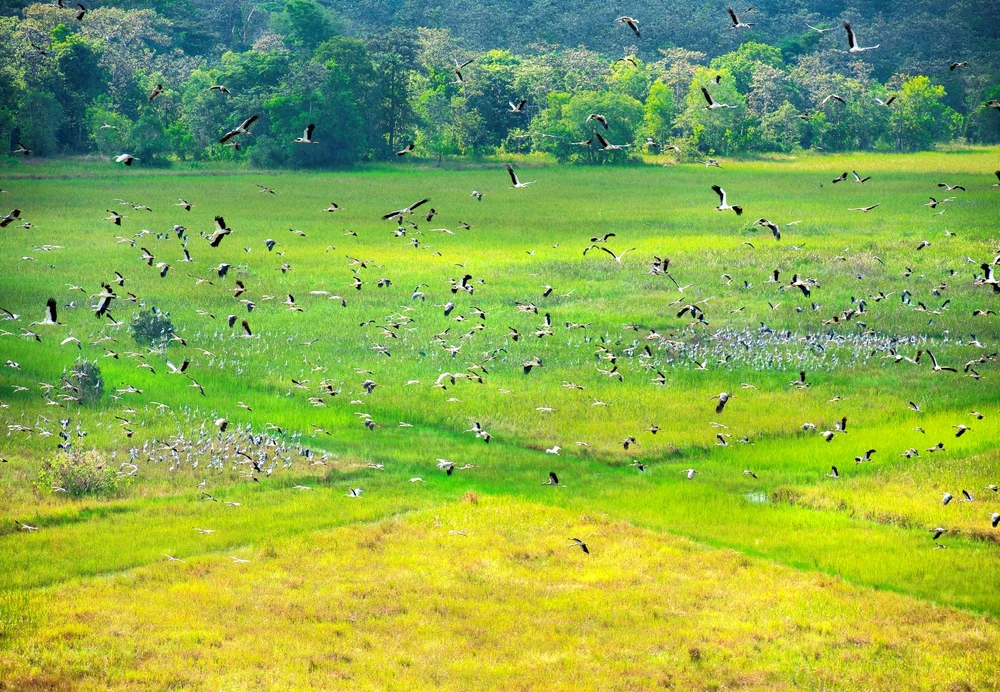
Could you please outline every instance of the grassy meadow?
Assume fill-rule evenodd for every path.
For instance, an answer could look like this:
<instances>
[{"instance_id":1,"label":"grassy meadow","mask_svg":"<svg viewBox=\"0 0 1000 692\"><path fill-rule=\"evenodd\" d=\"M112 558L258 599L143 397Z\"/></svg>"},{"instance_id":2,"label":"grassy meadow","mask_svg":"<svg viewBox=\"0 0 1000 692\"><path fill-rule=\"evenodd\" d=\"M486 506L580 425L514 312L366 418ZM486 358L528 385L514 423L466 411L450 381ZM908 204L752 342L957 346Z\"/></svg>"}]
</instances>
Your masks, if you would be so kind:
<instances>
[{"instance_id":1,"label":"grassy meadow","mask_svg":"<svg viewBox=\"0 0 1000 692\"><path fill-rule=\"evenodd\" d=\"M734 689L997 689L1000 644L1000 530L990 526L1000 498L1000 390L996 388L999 296L974 280L1000 251L998 149L908 155L865 154L662 166L519 168L531 188L513 190L501 166L446 171L412 164L323 173L120 168L102 164L32 162L0 169L0 214L19 207L23 220L0 230L0 307L20 317L0 322L0 644L0 689ZM70 496L39 480L44 466L59 455L60 434L122 477L117 493ZM128 328L135 313L154 307L168 314L180 340L155 350L135 342ZM88 406L65 399L63 383L83 359L99 364L106 393ZM95 318L92 296L122 274L108 318ZM380 216L428 197L404 228ZM233 231L215 249L206 242L218 214ZM716 212L716 183L746 212ZM39 325L49 295L58 301L60 326ZM142 260L143 248L170 267L165 276ZM809 297L790 285L794 274L813 280ZM780 226L780 241L754 222L763 216ZM872 179L831 183L846 169ZM678 313L688 304L703 310L703 322ZM668 275L650 270L654 258L669 258ZM488 444L469 431L475 420L492 436ZM933 372L927 351L956 372ZM735 393L720 414L711 396ZM174 224L186 226L188 263ZM468 273L473 292L449 287ZM563 486L541 486L553 470ZM118 228L106 209L128 215ZM931 209L928 197L955 199ZM804 369L809 387L793 387ZM184 376L168 371L186 359Z\"/></svg>"}]
</instances>

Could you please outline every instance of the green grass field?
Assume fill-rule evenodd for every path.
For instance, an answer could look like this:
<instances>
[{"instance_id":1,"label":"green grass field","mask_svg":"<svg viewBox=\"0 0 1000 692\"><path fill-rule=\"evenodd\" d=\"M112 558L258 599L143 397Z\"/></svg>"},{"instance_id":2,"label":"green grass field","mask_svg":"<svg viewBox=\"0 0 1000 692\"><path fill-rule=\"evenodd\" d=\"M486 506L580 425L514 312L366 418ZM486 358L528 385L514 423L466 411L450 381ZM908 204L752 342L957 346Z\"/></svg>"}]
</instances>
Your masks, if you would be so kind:
<instances>
[{"instance_id":1,"label":"green grass field","mask_svg":"<svg viewBox=\"0 0 1000 692\"><path fill-rule=\"evenodd\" d=\"M0 323L0 639L0 689L639 689L996 689L1000 634L1000 531L990 524L1000 505L1000 395L996 386L998 327L998 295L974 280L999 252L998 149L901 156L866 154L660 167L519 169L531 188L513 191L501 166L451 171L409 166L326 173L122 169L99 165L37 163L1 169L0 214L19 207L22 219L0 230L0 306L21 317ZM128 476L111 495L57 493L38 474L59 452L63 419L73 448ZM180 341L157 350L136 343L128 330L134 313L153 307L168 312ZM98 362L106 388L100 402L78 406L61 385L82 359ZM92 298L118 271L126 278L109 310L119 325L94 316ZM403 235L380 215L427 197ZM234 232L213 249L206 240L220 214ZM716 213L715 183L746 213ZM40 325L48 296L56 298L61 326ZM830 180L852 168L873 178L862 185ZM143 247L170 267L165 277L141 260ZM620 265L590 242L610 232L604 247L626 255ZM256 306L250 313L231 291L238 279ZM794 274L814 279L809 297L789 285ZM781 241L753 223L763 216L781 226ZM444 372L469 374L443 389L432 386ZM649 272L654 257L669 258L669 276ZM474 419L493 436L487 444L468 431ZM688 304L705 311L701 323L678 312ZM932 372L928 351L957 372ZM108 208L128 215L120 228L105 219ZM468 273L475 293L448 288ZM187 264L174 225L187 227ZM712 395L735 393L720 414ZM924 206L930 197L956 197L935 209ZM457 464L451 476L436 468L440 458ZM525 375L521 364L536 357L544 364ZM541 486L553 470L564 487ZM822 438L844 416L847 430ZM791 387L803 369L810 387ZM167 371L187 358L185 376ZM946 194L938 182L967 188ZM240 338L245 318L255 337Z\"/></svg>"}]
</instances>

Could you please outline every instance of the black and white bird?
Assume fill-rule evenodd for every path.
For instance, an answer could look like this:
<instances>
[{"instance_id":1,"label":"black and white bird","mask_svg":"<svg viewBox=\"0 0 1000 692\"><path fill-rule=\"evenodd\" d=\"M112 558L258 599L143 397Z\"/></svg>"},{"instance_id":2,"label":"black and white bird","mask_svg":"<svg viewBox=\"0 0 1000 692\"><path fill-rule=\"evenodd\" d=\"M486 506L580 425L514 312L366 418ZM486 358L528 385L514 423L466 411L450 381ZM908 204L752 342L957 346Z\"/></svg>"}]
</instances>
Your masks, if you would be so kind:
<instances>
[{"instance_id":1,"label":"black and white bird","mask_svg":"<svg viewBox=\"0 0 1000 692\"><path fill-rule=\"evenodd\" d=\"M718 414L722 413L727 403L731 398L735 398L736 395L725 392L721 392L720 394L711 397L712 400L718 400L718 403L714 411Z\"/></svg>"},{"instance_id":2,"label":"black and white bird","mask_svg":"<svg viewBox=\"0 0 1000 692\"><path fill-rule=\"evenodd\" d=\"M212 248L218 248L221 242L224 237L232 233L232 229L228 228L222 216L215 216L215 229L213 233L206 238Z\"/></svg>"},{"instance_id":3,"label":"black and white bird","mask_svg":"<svg viewBox=\"0 0 1000 692\"><path fill-rule=\"evenodd\" d=\"M554 471L550 471L548 481L541 483L541 485L546 486L561 486L556 473Z\"/></svg>"},{"instance_id":4,"label":"black and white bird","mask_svg":"<svg viewBox=\"0 0 1000 692\"><path fill-rule=\"evenodd\" d=\"M596 121L600 123L606 131L609 127L609 125L606 116L599 114L593 113L589 114L585 122Z\"/></svg>"},{"instance_id":5,"label":"black and white bird","mask_svg":"<svg viewBox=\"0 0 1000 692\"><path fill-rule=\"evenodd\" d=\"M772 233L772 234L776 241L781 239L781 235L779 227L773 222L767 219L762 217L756 221L756 225L761 227L765 227L769 229Z\"/></svg>"},{"instance_id":6,"label":"black and white bird","mask_svg":"<svg viewBox=\"0 0 1000 692\"><path fill-rule=\"evenodd\" d=\"M863 455L855 457L855 462L858 464L871 461L872 455L876 453L877 450L873 449L867 449Z\"/></svg>"},{"instance_id":7,"label":"black and white bird","mask_svg":"<svg viewBox=\"0 0 1000 692\"><path fill-rule=\"evenodd\" d=\"M571 538L570 540L571 542L570 547L580 547L585 554L589 554L590 552L586 543L581 540L577 538Z\"/></svg>"},{"instance_id":8,"label":"black and white bird","mask_svg":"<svg viewBox=\"0 0 1000 692\"><path fill-rule=\"evenodd\" d=\"M868 47L862 47L858 45L853 28L850 22L844 22L843 26L846 32L849 45L849 49L843 52L852 54L861 53L879 48L881 44Z\"/></svg>"},{"instance_id":9,"label":"black and white bird","mask_svg":"<svg viewBox=\"0 0 1000 692\"><path fill-rule=\"evenodd\" d=\"M747 23L740 20L732 8L730 6L727 11L731 21L730 29L733 30L753 27L755 23Z\"/></svg>"},{"instance_id":10,"label":"black and white bird","mask_svg":"<svg viewBox=\"0 0 1000 692\"><path fill-rule=\"evenodd\" d=\"M4 228L11 224L19 218L21 213L21 209L15 208L6 215L0 219L0 228ZM120 223L116 224L120 226Z\"/></svg>"},{"instance_id":11,"label":"black and white bird","mask_svg":"<svg viewBox=\"0 0 1000 692\"><path fill-rule=\"evenodd\" d=\"M47 299L45 316L43 320L30 323L29 328L37 325L46 326L50 325L55 326L63 326L57 319L57 303L55 298L51 297Z\"/></svg>"},{"instance_id":12,"label":"black and white bird","mask_svg":"<svg viewBox=\"0 0 1000 692\"><path fill-rule=\"evenodd\" d=\"M311 138L315 129L315 124L311 123L306 127L302 136L294 139L293 143L317 144L320 143Z\"/></svg>"},{"instance_id":13,"label":"black and white bird","mask_svg":"<svg viewBox=\"0 0 1000 692\"><path fill-rule=\"evenodd\" d=\"M724 189L717 185L713 185L712 190L716 192L720 199L720 204L713 209L716 211L724 211L731 210L735 212L738 217L744 212L742 206L735 205L733 206L729 205L727 201L727 194Z\"/></svg>"},{"instance_id":14,"label":"black and white bird","mask_svg":"<svg viewBox=\"0 0 1000 692\"><path fill-rule=\"evenodd\" d=\"M506 168L513 184L507 189L519 189L526 188L532 184L534 184L536 181L521 182L514 170L512 164L507 164Z\"/></svg>"},{"instance_id":15,"label":"black and white bird","mask_svg":"<svg viewBox=\"0 0 1000 692\"><path fill-rule=\"evenodd\" d=\"M131 166L133 162L140 159L127 153L123 153L115 158L115 163L122 163L126 166Z\"/></svg>"},{"instance_id":16,"label":"black and white bird","mask_svg":"<svg viewBox=\"0 0 1000 692\"><path fill-rule=\"evenodd\" d=\"M460 84L464 83L464 78L462 72L463 69L474 62L475 58L467 60L465 63L460 63L456 60L454 61L456 66L454 72L456 76L455 83Z\"/></svg>"},{"instance_id":17,"label":"black and white bird","mask_svg":"<svg viewBox=\"0 0 1000 692\"><path fill-rule=\"evenodd\" d=\"M424 198L412 204L405 208L393 211L383 215L382 220L396 219L398 223L402 223L402 217L405 215L412 215L415 209L421 206L429 201L429 198Z\"/></svg>"},{"instance_id":18,"label":"black and white bird","mask_svg":"<svg viewBox=\"0 0 1000 692\"><path fill-rule=\"evenodd\" d=\"M701 86L701 90L708 105L703 108L705 110L715 110L729 108L735 108L737 107L724 103L719 103L715 101L705 86Z\"/></svg>"},{"instance_id":19,"label":"black and white bird","mask_svg":"<svg viewBox=\"0 0 1000 692\"><path fill-rule=\"evenodd\" d=\"M522 99L515 104L513 101L509 101L509 112L514 113L524 113L524 107L526 104L526 99Z\"/></svg>"},{"instance_id":20,"label":"black and white bird","mask_svg":"<svg viewBox=\"0 0 1000 692\"><path fill-rule=\"evenodd\" d=\"M621 145L612 144L599 132L594 131L595 136L598 140L600 144L599 151L617 151L626 149L632 146L631 144Z\"/></svg>"},{"instance_id":21,"label":"black and white bird","mask_svg":"<svg viewBox=\"0 0 1000 692\"><path fill-rule=\"evenodd\" d=\"M250 135L249 129L259 118L259 114L255 114L243 121L240 125L224 134L219 143L225 144L234 137L241 135Z\"/></svg>"},{"instance_id":22,"label":"black and white bird","mask_svg":"<svg viewBox=\"0 0 1000 692\"><path fill-rule=\"evenodd\" d=\"M632 17L626 16L615 18L614 22L622 24L628 26L634 33L637 37L641 37L641 35L638 26L638 21Z\"/></svg>"}]
</instances>

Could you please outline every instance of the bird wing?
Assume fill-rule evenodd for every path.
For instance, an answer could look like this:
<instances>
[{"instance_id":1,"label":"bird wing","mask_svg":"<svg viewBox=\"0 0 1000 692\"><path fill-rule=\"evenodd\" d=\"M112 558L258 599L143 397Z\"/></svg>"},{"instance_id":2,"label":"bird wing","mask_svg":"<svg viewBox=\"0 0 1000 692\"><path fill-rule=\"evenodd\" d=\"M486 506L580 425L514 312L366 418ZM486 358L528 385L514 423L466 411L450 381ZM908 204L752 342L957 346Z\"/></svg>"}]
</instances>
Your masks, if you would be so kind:
<instances>
[{"instance_id":1,"label":"bird wing","mask_svg":"<svg viewBox=\"0 0 1000 692\"><path fill-rule=\"evenodd\" d=\"M315 128L315 124L310 123L305 130L304 139L311 140L313 132Z\"/></svg>"},{"instance_id":2,"label":"bird wing","mask_svg":"<svg viewBox=\"0 0 1000 692\"><path fill-rule=\"evenodd\" d=\"M56 317L57 313L57 305L56 300L51 296L47 301L47 320L53 322L57 321Z\"/></svg>"},{"instance_id":3,"label":"bird wing","mask_svg":"<svg viewBox=\"0 0 1000 692\"><path fill-rule=\"evenodd\" d=\"M845 22L844 27L846 31L849 44L850 47L853 48L857 46L855 35L852 26L849 22Z\"/></svg>"},{"instance_id":4,"label":"bird wing","mask_svg":"<svg viewBox=\"0 0 1000 692\"><path fill-rule=\"evenodd\" d=\"M259 118L259 114L254 114L243 122L240 127L241 129L246 130Z\"/></svg>"},{"instance_id":5,"label":"bird wing","mask_svg":"<svg viewBox=\"0 0 1000 692\"><path fill-rule=\"evenodd\" d=\"M721 187L717 185L713 185L712 188L717 194L719 196L722 207L726 204L726 193Z\"/></svg>"},{"instance_id":6,"label":"bird wing","mask_svg":"<svg viewBox=\"0 0 1000 692\"><path fill-rule=\"evenodd\" d=\"M508 172L512 181L515 186L519 184L518 178L514 171L512 166L508 163L507 168Z\"/></svg>"},{"instance_id":7,"label":"bird wing","mask_svg":"<svg viewBox=\"0 0 1000 692\"><path fill-rule=\"evenodd\" d=\"M420 206L428 202L430 198L425 198L409 206L406 210L411 212Z\"/></svg>"},{"instance_id":8,"label":"bird wing","mask_svg":"<svg viewBox=\"0 0 1000 692\"><path fill-rule=\"evenodd\" d=\"M607 148L610 144L600 133L595 131L595 135L600 143L602 147Z\"/></svg>"},{"instance_id":9,"label":"bird wing","mask_svg":"<svg viewBox=\"0 0 1000 692\"><path fill-rule=\"evenodd\" d=\"M713 99L707 89L702 85L701 90L705 98L709 105L714 105Z\"/></svg>"},{"instance_id":10,"label":"bird wing","mask_svg":"<svg viewBox=\"0 0 1000 692\"><path fill-rule=\"evenodd\" d=\"M739 23L738 17L737 16L732 8L727 8L727 11L734 25Z\"/></svg>"}]
</instances>

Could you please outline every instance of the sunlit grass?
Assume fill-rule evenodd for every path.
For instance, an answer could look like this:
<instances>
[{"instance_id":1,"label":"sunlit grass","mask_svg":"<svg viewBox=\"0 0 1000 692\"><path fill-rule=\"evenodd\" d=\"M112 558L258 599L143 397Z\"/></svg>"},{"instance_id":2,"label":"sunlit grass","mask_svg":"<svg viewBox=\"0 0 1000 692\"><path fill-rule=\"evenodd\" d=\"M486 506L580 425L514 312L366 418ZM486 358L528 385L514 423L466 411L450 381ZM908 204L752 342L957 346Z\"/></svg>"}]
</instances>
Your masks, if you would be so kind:
<instances>
[{"instance_id":1,"label":"sunlit grass","mask_svg":"<svg viewBox=\"0 0 1000 692\"><path fill-rule=\"evenodd\" d=\"M468 684L472 659L441 645L459 621L497 642L495 660L479 659L500 686L573 687L567 661L587 659L576 686L591 687L613 670L630 687L711 679L717 685L855 687L865 671L868 687L889 689L891 679L977 685L976 662L984 660L971 618L926 602L998 615L996 531L988 523L1000 500L984 486L999 483L996 364L975 364L983 379L964 377L963 364L997 350L997 317L971 317L996 302L990 289L972 285L979 262L994 258L1000 193L992 189L995 150L957 154L812 156L786 161L724 162L721 171L697 166L532 170L533 189L509 191L502 169L443 171L398 167L329 173L94 171L31 168L38 179L13 178L3 203L21 208L37 229L6 228L0 258L0 306L24 315L19 322L0 321L0 353L21 367L0 369L0 423L32 426L33 433L0 433L0 548L0 593L29 594L48 620L16 625L5 663L20 680L72 680L83 686L151 684L258 686L258 677L232 678L217 670L222 653L202 679L185 672L199 640L223 652L243 635L171 605L168 590L115 615L113 630L140 637L131 619L157 614L159 641L134 658L119 646L105 678L84 674L98 629L80 627L134 575L186 575L171 585L204 606L201 577L211 580L230 550L253 557L260 579L317 585L313 576L286 577L293 563L397 576L400 595L429 598L423 629L393 611L382 624L406 654L384 659L363 646L377 635L347 626L353 680L384 687L390 673L443 685ZM531 584L544 592L564 583L565 550L545 546L542 528L593 516L649 549L692 552L675 572L746 558L657 537L665 533L740 552L769 576L740 594L798 613L846 607L874 638L880 621L866 605L885 598L957 629L954 674L896 641L841 658L829 678L799 671L798 636L820 651L837 624L817 635L780 630L770 653L751 666L745 645L707 625L686 624L691 641L716 642L698 663L679 634L667 635L664 653L636 653L629 629L602 623L632 653L618 659L586 638L537 635L537 658L503 648L532 610L509 612L526 575L502 563L511 539L535 545L547 566ZM211 422L222 415L235 426L281 426L280 440L330 455L323 466L300 463L251 484L244 469L173 468L155 458L156 440L215 435ZM71 500L35 483L42 463L53 451L60 417L88 431L77 446L111 452L149 444L136 480L121 497ZM137 369L127 325L137 306L119 301L111 308L121 328L96 320L75 283L94 293L117 270L143 305L166 310L188 344L144 357L156 372ZM78 356L99 361L109 394L88 408L45 406L40 383L56 384ZM499 547L483 537L460 554L424 524L437 514L477 522L475 510L459 501L467 491L488 495ZM322 687L346 672L326 647L303 650L272 684ZM576 562L576 579L591 580L586 603L619 604L639 623L649 618L649 600ZM385 530L401 537L390 560L377 551L322 564L314 541L352 541ZM441 215L402 238L377 216L426 196ZM539 600L557 633L585 626L575 600ZM38 327L41 344L16 336L41 310L48 295L56 296L65 328ZM908 357L929 348L958 375L883 358L890 345ZM943 181L969 188L938 217L922 205ZM299 601L273 593L268 608L300 637ZM462 372L471 362L486 367L483 384L462 380L445 390L430 387L441 372ZM329 380L341 391L316 408L292 381ZM464 603L506 593L483 613L449 610L442 594L455 590ZM62 636L74 652L63 666L28 650ZM599 250L581 254L592 237L609 233L616 252L635 247L620 267ZM713 212L715 182L748 209L743 218ZM214 250L199 237L220 213L236 231ZM193 264L183 264L177 236L156 240L177 222L188 226ZM828 599L801 595L832 575L849 583ZM187 357L205 397L165 369ZM229 313L248 319L259 339L238 339L224 321ZM781 288L796 273L818 279L812 297ZM165 280L140 261L140 245L173 266ZM228 292L239 277L258 307L250 315ZM845 168L876 176L863 186L828 182ZM784 225L780 243L751 225L760 215ZM701 301L708 325L689 325L679 307ZM646 273L652 256L669 257L673 281ZM615 353L620 382L599 373L601 349ZM438 457L477 467L448 477L434 467ZM828 443L802 424L829 431L845 415L849 429ZM941 505L939 491L974 492L977 502ZM446 280L472 274L476 293L450 293ZM455 585L462 564L473 574L499 568L490 580ZM330 585L326 598L354 605L360 592ZM867 310L850 321L821 324L863 300ZM379 266L356 270L366 285L356 292L348 255ZM474 418L494 435L488 446L465 432ZM101 220L107 207L130 214L122 229ZM116 418L128 406L135 436L125 439ZM706 617L685 590L674 607ZM711 398L723 390L737 395L719 415ZM524 376L520 363L536 355L546 366ZM145 568L168 552L190 562ZM118 197L151 206L153 213L115 206ZM132 248L113 239L153 229ZM213 496L242 506L199 501L201 482ZM413 320L386 335L379 326L404 316ZM320 289L344 296L348 306L308 293ZM280 304L289 292L305 312L287 312ZM949 528L936 552L927 529ZM553 336L533 337L547 311ZM553 469L566 488L539 487ZM43 527L32 534L14 529L14 518ZM222 260L234 265L224 280L210 270ZM846 209L877 202L883 206L866 216ZM361 501L342 497L349 485L367 490ZM189 214L171 205L181 196L196 205ZM516 311L515 301L535 303L538 315ZM58 342L71 333L84 342L82 350ZM112 399L125 382L144 391ZM906 651L878 664L875 650ZM380 427L365 430L358 413L369 413ZM870 447L878 450L871 463L853 462ZM810 388L789 386L806 369ZM115 335L117 343L90 345L101 334ZM426 576L434 587L412 585L413 573ZM619 557L640 566L631 544ZM369 395L359 385L369 377L380 385ZM899 458L907 447L919 448L919 459ZM276 196L258 194L256 182L275 188ZM427 302L409 297L420 283ZM197 287L189 273L215 282ZM331 200L344 211L322 214ZM766 283L776 267L782 284ZM960 422L973 430L955 439Z\"/></svg>"},{"instance_id":2,"label":"sunlit grass","mask_svg":"<svg viewBox=\"0 0 1000 692\"><path fill-rule=\"evenodd\" d=\"M209 544L186 563L162 563L48 591L45 610L30 640L0 653L0 669L13 686L69 684L80 689L123 689L141 687L328 689L348 685L388 689L473 688L603 689L740 687L901 689L953 687L988 688L996 681L989 660L998 654L997 624L991 619L956 613L898 596L857 589L835 578L807 574L632 527L602 514L560 511L492 496L480 496L476 504L461 502L399 518L299 536L274 547L248 545L221 552ZM571 536L588 542L590 556L568 545ZM227 554L251 561L237 565Z\"/></svg>"}]
</instances>

